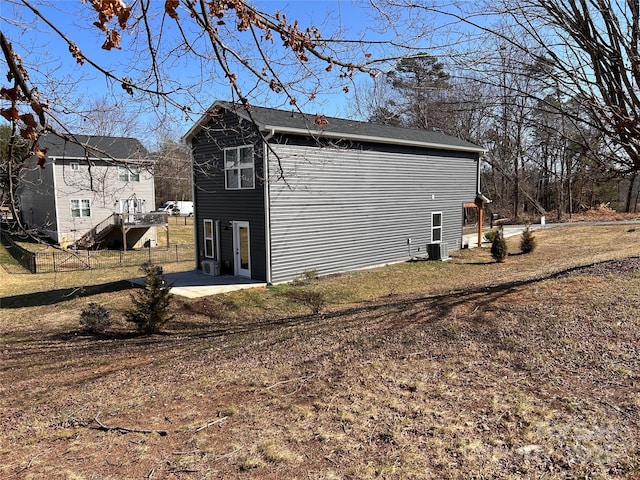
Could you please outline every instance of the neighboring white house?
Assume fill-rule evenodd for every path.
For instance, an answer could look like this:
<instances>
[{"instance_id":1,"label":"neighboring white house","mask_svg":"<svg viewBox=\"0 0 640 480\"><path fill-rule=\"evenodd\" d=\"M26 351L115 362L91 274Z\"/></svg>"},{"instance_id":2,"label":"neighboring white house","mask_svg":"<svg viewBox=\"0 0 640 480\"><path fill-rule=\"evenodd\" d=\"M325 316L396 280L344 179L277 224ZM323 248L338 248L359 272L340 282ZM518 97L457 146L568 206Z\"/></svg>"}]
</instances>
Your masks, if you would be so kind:
<instances>
[{"instance_id":1,"label":"neighboring white house","mask_svg":"<svg viewBox=\"0 0 640 480\"><path fill-rule=\"evenodd\" d=\"M75 245L82 248L111 247L133 248L157 243L157 226L167 217L149 214L154 208L154 188L153 165L148 153L138 140L132 138L74 135L74 142L49 134L40 138L39 146L47 149L46 161L43 167L38 166L35 157L31 158L24 172L18 194L20 214L24 222L62 246Z\"/></svg>"}]
</instances>

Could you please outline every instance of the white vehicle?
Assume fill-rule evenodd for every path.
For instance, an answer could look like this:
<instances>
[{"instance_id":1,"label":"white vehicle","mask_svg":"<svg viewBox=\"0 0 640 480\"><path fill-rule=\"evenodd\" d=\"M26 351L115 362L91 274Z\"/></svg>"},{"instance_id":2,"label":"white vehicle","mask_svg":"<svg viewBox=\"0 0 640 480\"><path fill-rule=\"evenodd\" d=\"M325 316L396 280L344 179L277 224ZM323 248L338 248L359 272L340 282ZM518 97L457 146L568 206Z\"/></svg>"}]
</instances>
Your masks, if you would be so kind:
<instances>
[{"instance_id":1,"label":"white vehicle","mask_svg":"<svg viewBox=\"0 0 640 480\"><path fill-rule=\"evenodd\" d=\"M158 209L157 212L166 213L170 215L193 216L194 211L193 202L191 201L181 201L172 200L164 202Z\"/></svg>"}]
</instances>

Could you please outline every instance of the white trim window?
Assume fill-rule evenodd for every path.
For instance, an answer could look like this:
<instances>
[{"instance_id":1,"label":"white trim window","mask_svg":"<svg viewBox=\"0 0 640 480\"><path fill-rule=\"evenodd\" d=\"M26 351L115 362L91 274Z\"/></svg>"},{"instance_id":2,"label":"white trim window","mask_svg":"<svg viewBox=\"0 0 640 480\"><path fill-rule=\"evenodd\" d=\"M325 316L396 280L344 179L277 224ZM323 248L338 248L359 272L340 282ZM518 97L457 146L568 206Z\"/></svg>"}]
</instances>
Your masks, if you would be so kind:
<instances>
[{"instance_id":1,"label":"white trim window","mask_svg":"<svg viewBox=\"0 0 640 480\"><path fill-rule=\"evenodd\" d=\"M74 172L80 171L79 170L79 163L77 162L70 162L70 170Z\"/></svg>"},{"instance_id":2,"label":"white trim window","mask_svg":"<svg viewBox=\"0 0 640 480\"><path fill-rule=\"evenodd\" d=\"M224 149L225 186L225 189L231 190L236 189L253 189L255 185L255 173L254 152L253 145L228 148Z\"/></svg>"},{"instance_id":3,"label":"white trim window","mask_svg":"<svg viewBox=\"0 0 640 480\"><path fill-rule=\"evenodd\" d=\"M140 182L140 166L126 165L128 166L118 166L118 175L119 181L126 182Z\"/></svg>"},{"instance_id":4,"label":"white trim window","mask_svg":"<svg viewBox=\"0 0 640 480\"><path fill-rule=\"evenodd\" d=\"M71 199L70 202L71 218L84 218L91 217L91 201L88 199Z\"/></svg>"},{"instance_id":5,"label":"white trim window","mask_svg":"<svg viewBox=\"0 0 640 480\"><path fill-rule=\"evenodd\" d=\"M213 220L204 220L204 256L207 258L215 258L215 231L214 224Z\"/></svg>"},{"instance_id":6,"label":"white trim window","mask_svg":"<svg viewBox=\"0 0 640 480\"><path fill-rule=\"evenodd\" d=\"M431 217L431 243L438 243L442 241L443 216L442 212L432 212Z\"/></svg>"}]
</instances>

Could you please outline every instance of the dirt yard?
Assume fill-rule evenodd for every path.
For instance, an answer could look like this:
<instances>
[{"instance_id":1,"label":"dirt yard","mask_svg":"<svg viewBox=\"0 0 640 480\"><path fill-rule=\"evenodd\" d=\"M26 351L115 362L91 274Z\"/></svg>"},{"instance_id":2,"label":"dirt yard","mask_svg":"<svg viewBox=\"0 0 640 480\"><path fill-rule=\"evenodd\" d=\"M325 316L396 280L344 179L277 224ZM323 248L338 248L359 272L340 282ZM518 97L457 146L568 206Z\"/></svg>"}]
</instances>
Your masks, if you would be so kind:
<instances>
[{"instance_id":1,"label":"dirt yard","mask_svg":"<svg viewBox=\"0 0 640 480\"><path fill-rule=\"evenodd\" d=\"M528 255L519 255L517 239L509 239L511 254L503 265L494 263L486 248L456 252L451 262L419 262L308 282L299 286L251 290L197 300L173 299L174 320L161 335L138 336L121 319L104 335L89 335L79 329L79 312L89 300L104 304L117 319L130 304L129 291L110 291L38 304L36 295L30 307L0 309L0 478L17 479L516 479L529 478L640 479L640 226L557 228L535 231L539 249ZM326 301L319 315L283 294L290 288L321 291Z\"/></svg>"}]
</instances>

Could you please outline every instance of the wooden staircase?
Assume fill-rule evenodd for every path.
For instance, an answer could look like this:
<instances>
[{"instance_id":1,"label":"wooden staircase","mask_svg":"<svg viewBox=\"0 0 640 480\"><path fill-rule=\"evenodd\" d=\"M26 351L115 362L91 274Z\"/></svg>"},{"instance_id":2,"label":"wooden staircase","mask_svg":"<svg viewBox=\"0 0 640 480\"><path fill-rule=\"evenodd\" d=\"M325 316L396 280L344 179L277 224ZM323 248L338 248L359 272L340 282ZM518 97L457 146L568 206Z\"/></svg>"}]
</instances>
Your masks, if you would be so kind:
<instances>
[{"instance_id":1,"label":"wooden staircase","mask_svg":"<svg viewBox=\"0 0 640 480\"><path fill-rule=\"evenodd\" d=\"M127 250L127 233L134 229L148 229L154 226L167 226L167 215L163 213L127 214L114 213L96 225L73 244L74 248L79 249L94 249L99 248L101 243L116 229L122 233L122 243L124 250Z\"/></svg>"},{"instance_id":2,"label":"wooden staircase","mask_svg":"<svg viewBox=\"0 0 640 480\"><path fill-rule=\"evenodd\" d=\"M114 213L96 225L73 244L76 249L88 249L95 248L115 227L120 227L121 223L120 214Z\"/></svg>"}]
</instances>

